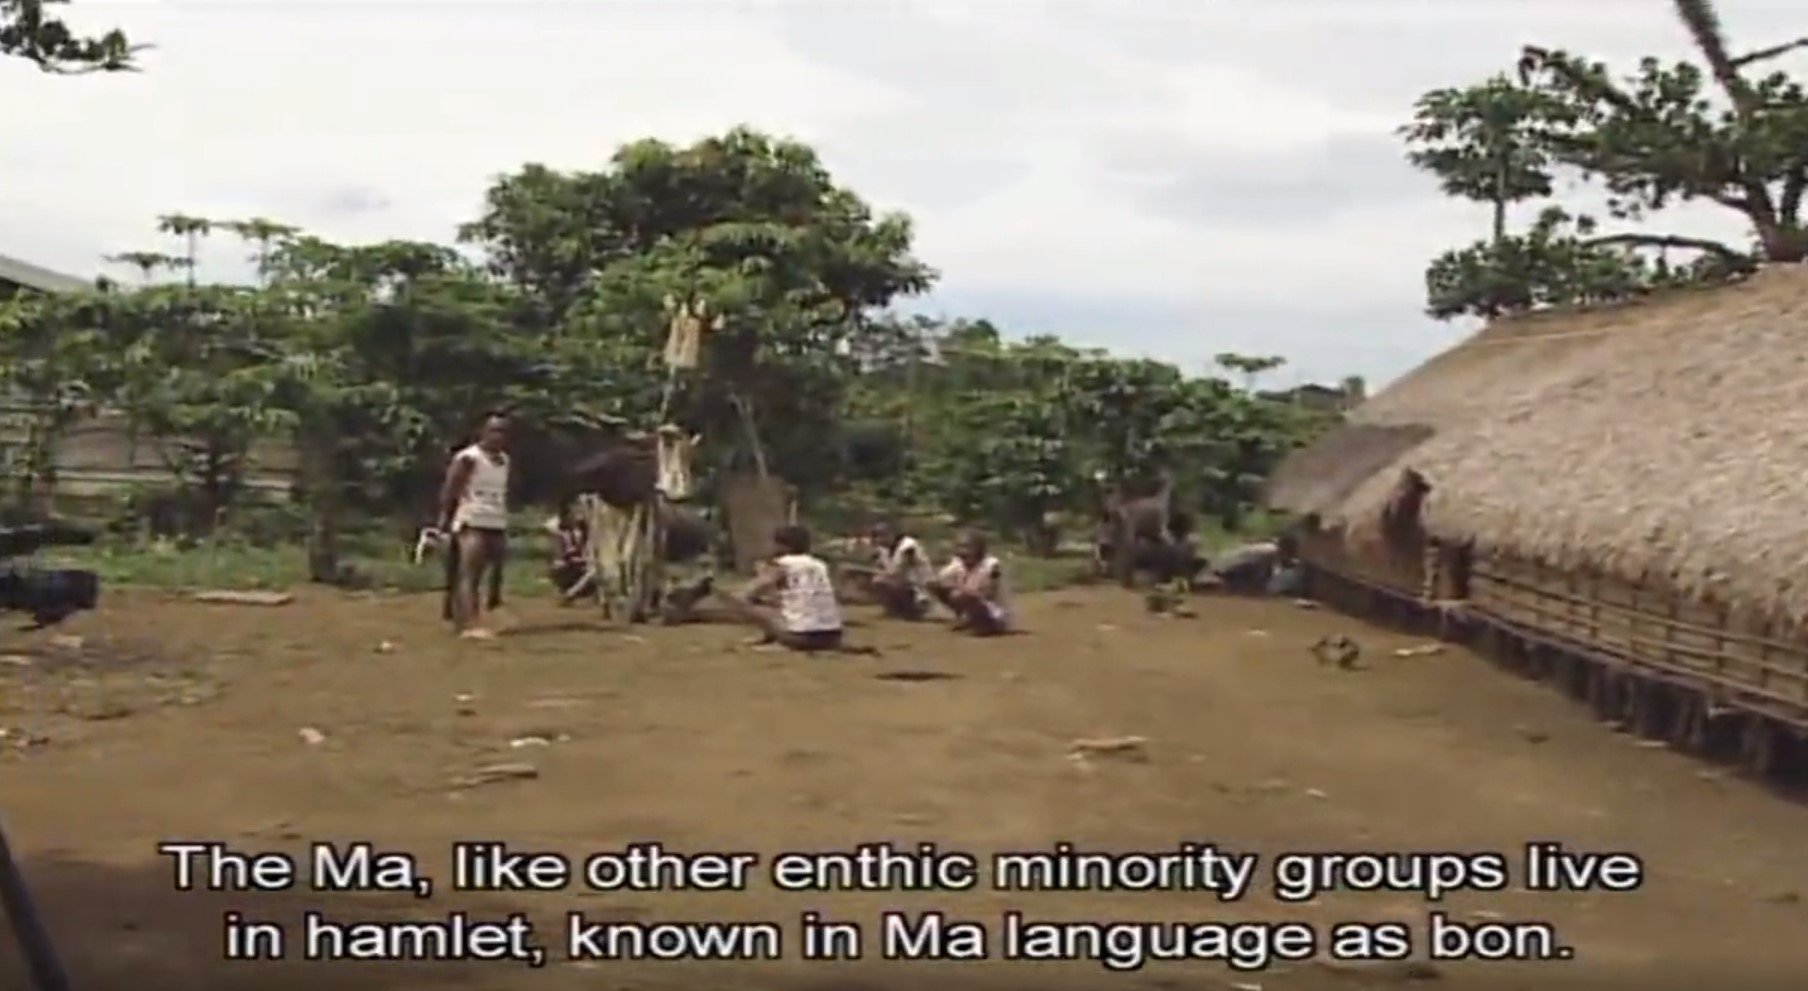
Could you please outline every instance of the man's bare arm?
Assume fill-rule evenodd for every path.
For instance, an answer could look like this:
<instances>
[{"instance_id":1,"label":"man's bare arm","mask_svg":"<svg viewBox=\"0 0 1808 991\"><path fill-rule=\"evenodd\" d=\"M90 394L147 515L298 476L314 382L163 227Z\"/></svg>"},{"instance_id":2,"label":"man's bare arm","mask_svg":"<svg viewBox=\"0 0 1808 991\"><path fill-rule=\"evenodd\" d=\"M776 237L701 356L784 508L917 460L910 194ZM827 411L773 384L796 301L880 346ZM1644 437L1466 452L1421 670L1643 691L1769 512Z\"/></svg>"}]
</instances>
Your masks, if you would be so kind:
<instances>
[{"instance_id":1,"label":"man's bare arm","mask_svg":"<svg viewBox=\"0 0 1808 991\"><path fill-rule=\"evenodd\" d=\"M449 528L459 502L464 496L475 467L469 458L457 457L450 466L440 494L438 526L442 529Z\"/></svg>"},{"instance_id":2,"label":"man's bare arm","mask_svg":"<svg viewBox=\"0 0 1808 991\"><path fill-rule=\"evenodd\" d=\"M782 583L783 573L774 566L763 564L757 567L756 576L742 588L741 598L749 600L762 595L775 589Z\"/></svg>"}]
</instances>

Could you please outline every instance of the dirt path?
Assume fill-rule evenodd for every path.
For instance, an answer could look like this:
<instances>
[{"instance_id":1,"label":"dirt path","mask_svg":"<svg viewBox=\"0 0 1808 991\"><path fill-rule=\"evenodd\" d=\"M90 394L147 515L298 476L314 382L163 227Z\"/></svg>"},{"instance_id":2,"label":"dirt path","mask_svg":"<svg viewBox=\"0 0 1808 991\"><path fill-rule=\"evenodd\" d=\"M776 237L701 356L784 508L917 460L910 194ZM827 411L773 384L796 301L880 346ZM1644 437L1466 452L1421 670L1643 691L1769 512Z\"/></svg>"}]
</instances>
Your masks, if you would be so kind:
<instances>
[{"instance_id":1,"label":"dirt path","mask_svg":"<svg viewBox=\"0 0 1808 991\"><path fill-rule=\"evenodd\" d=\"M1029 598L1026 635L988 643L957 639L938 628L872 622L857 632L886 656L813 661L735 648L739 631L715 628L608 631L570 627L584 614L526 605L518 634L488 645L448 642L429 598L306 598L285 608L209 607L145 597L121 599L53 636L8 634L0 678L0 809L82 989L397 989L421 987L914 989L938 983L985 988L1309 989L1348 988L1791 987L1808 974L1808 812L1697 762L1614 735L1555 693L1500 673L1460 651L1396 658L1409 639L1282 603L1202 600L1198 619L1153 618L1131 597L1102 589ZM178 895L154 843L179 837L299 852L309 840L361 840L421 852L427 869L443 879L451 841L488 839L575 855L653 839L680 850L829 850L873 841L928 842L983 854L1070 842L1087 848L1167 850L1188 839L1240 850L1518 850L1531 838L1640 855L1649 879L1636 894L1457 893L1443 907L1457 919L1549 919L1578 954L1570 963L1352 967L1305 963L1240 976L1216 964L1155 964L1134 973L1106 973L1095 963L698 963L349 965L220 963L221 911L289 921L310 907L347 919L527 911L556 934L566 910L598 920L773 919L788 929L805 909L869 924L884 909L944 908L953 916L992 921L1009 908L1060 919L1422 921L1429 907L1418 895L1333 893L1293 906L1260 895L1225 906L1207 893L787 894L758 883L746 893L443 895ZM1147 761L1066 758L1075 737L1145 736ZM1343 672L1317 664L1306 648L1333 631L1362 642L1367 669ZM452 779L499 760L534 764L537 778L455 788ZM13 946L0 943L0 988L22 987ZM939 672L943 678L882 680L894 671Z\"/></svg>"}]
</instances>

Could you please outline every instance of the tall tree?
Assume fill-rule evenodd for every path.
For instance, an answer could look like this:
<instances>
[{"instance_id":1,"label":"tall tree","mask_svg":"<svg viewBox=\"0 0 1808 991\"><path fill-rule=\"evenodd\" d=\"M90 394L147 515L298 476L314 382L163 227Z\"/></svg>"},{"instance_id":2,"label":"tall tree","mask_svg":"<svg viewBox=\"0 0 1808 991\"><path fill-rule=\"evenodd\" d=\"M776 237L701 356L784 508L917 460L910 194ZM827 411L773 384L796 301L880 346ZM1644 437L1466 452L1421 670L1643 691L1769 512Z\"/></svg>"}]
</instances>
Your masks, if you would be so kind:
<instances>
[{"instance_id":1,"label":"tall tree","mask_svg":"<svg viewBox=\"0 0 1808 991\"><path fill-rule=\"evenodd\" d=\"M710 333L703 372L684 404L712 442L740 438L728 453L752 456L755 438L772 447L785 475L799 481L821 469L822 424L832 423L852 339L868 326L861 315L928 286L934 274L911 254L911 224L901 215L877 216L858 195L836 184L811 147L741 128L684 148L648 140L624 146L600 172L563 174L533 165L491 187L483 216L460 233L486 250L494 270L541 302L537 316L557 341L610 341L624 359L650 362L664 342L667 297L699 304L723 318L723 329Z\"/></svg>"},{"instance_id":2,"label":"tall tree","mask_svg":"<svg viewBox=\"0 0 1808 991\"><path fill-rule=\"evenodd\" d=\"M13 56L31 61L47 72L67 74L101 71L130 71L135 69L134 57L146 47L131 44L123 33L116 29L97 37L80 37L60 19L52 15L48 9L69 0L0 0L0 56Z\"/></svg>"},{"instance_id":3,"label":"tall tree","mask_svg":"<svg viewBox=\"0 0 1808 991\"><path fill-rule=\"evenodd\" d=\"M1508 208L1513 203L1552 195L1552 159L1548 142L1553 129L1567 122L1570 110L1567 104L1542 91L1517 84L1504 75L1497 75L1475 86L1438 89L1424 94L1415 105L1413 120L1399 130L1409 147L1408 160L1416 167L1436 175L1445 194L1492 205L1492 238L1497 242L1506 237Z\"/></svg>"},{"instance_id":4,"label":"tall tree","mask_svg":"<svg viewBox=\"0 0 1808 991\"><path fill-rule=\"evenodd\" d=\"M1536 306L1611 301L1679 282L1723 279L1747 272L1762 261L1794 262L1808 258L1808 236L1802 228L1802 199L1808 191L1808 93L1782 72L1751 78L1749 68L1808 45L1805 38L1733 57L1710 0L1672 0L1704 66L1646 58L1632 75L1617 80L1605 65L1564 51L1527 46L1515 82L1499 77L1468 89L1434 91L1421 99L1414 122L1403 129L1414 164L1438 176L1446 193L1493 203L1495 220L1491 239L1445 253L1427 269L1428 312L1440 317L1468 314L1490 317ZM1615 220L1642 221L1675 202L1701 199L1736 211L1748 222L1753 244L1741 245L1662 231L1599 232L1593 219L1548 207L1525 234L1512 235L1504 222L1508 203L1550 195L1553 175L1565 169L1604 187Z\"/></svg>"},{"instance_id":5,"label":"tall tree","mask_svg":"<svg viewBox=\"0 0 1808 991\"><path fill-rule=\"evenodd\" d=\"M1808 191L1808 92L1781 70L1755 77L1751 68L1808 45L1805 38L1733 56L1711 0L1673 0L1675 10L1706 68L1687 62L1665 64L1647 57L1631 76L1616 82L1606 65L1562 50L1526 47L1519 67L1521 80L1569 106L1578 123L1570 132L1552 135L1549 146L1555 158L1606 186L1616 218L1639 220L1675 201L1703 200L1734 210L1748 221L1756 241L1755 251L1709 240L1659 233L1616 234L1599 238L1598 243L1696 249L1724 256L1752 256L1765 261L1794 262L1808 258L1808 237L1802 226L1803 197Z\"/></svg>"}]
</instances>

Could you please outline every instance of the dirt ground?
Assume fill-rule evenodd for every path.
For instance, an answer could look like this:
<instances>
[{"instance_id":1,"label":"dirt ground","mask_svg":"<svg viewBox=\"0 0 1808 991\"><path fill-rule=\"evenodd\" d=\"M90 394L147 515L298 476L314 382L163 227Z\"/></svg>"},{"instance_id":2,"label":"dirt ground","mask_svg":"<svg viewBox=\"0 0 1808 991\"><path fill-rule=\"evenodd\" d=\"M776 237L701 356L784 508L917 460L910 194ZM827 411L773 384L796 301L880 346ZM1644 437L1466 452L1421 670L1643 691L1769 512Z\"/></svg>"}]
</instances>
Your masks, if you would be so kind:
<instances>
[{"instance_id":1,"label":"dirt ground","mask_svg":"<svg viewBox=\"0 0 1808 991\"><path fill-rule=\"evenodd\" d=\"M731 627L611 629L545 602L518 602L512 634L489 644L451 641L430 597L306 595L283 607L209 606L149 594L121 595L52 633L0 633L0 812L79 989L734 988L888 991L926 987L1216 989L1791 987L1808 977L1808 810L1714 767L1616 734L1554 691L1515 678L1460 650L1400 657L1413 639L1284 602L1199 599L1196 618L1153 617L1128 593L1097 588L1025 597L1025 635L990 641L961 640L938 626L863 620L855 634L883 656L809 659L745 648ZM743 893L438 894L426 902L382 894L178 894L155 843L182 837L299 853L310 840L363 840L416 852L442 877L451 841L483 838L576 856L652 839L678 850L828 850L887 839L988 853L1071 842L1093 850L1167 850L1186 839L1246 850L1518 850L1532 838L1641 855L1648 879L1637 893L1456 893L1442 907L1457 919L1551 920L1577 953L1571 962L1356 965L1305 962L1239 975L1216 963L1158 963L1128 974L1083 962L603 963L386 965L222 962L221 912L290 921L312 907L345 919L528 911L556 936L566 910L598 920L770 919L792 925L803 910L870 924L884 908L933 909L989 922L1013 907L1047 919L1421 921L1431 907L1416 894L1336 893L1288 906L1261 894L1227 906L1208 893L782 893L760 883ZM1359 670L1320 665L1307 648L1329 633L1347 633L1364 647ZM1069 759L1075 738L1145 737L1139 754ZM538 777L473 785L462 777L495 762L531 763ZM14 945L0 941L0 988L25 987Z\"/></svg>"}]
</instances>

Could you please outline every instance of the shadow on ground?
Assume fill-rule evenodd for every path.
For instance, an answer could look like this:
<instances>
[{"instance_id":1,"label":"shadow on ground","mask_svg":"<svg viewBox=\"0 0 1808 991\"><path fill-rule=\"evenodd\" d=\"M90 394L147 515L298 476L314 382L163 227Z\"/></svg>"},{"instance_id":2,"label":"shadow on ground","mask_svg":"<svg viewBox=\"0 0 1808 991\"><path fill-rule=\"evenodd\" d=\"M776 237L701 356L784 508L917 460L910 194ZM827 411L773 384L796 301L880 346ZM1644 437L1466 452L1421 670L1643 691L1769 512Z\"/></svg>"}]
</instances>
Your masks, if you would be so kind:
<instances>
[{"instance_id":1,"label":"shadow on ground","mask_svg":"<svg viewBox=\"0 0 1808 991\"><path fill-rule=\"evenodd\" d=\"M206 893L173 891L168 865L157 863L128 867L36 858L22 867L74 990L95 991L311 991L331 987L371 991L462 986L477 977L474 971L432 963L227 962L223 958L224 913L238 911L248 918L275 921L296 932L302 913L313 909L343 920L430 916L435 912L390 896L277 893ZM0 955L0 991L34 991L8 920ZM502 975L487 969L490 984Z\"/></svg>"}]
</instances>

